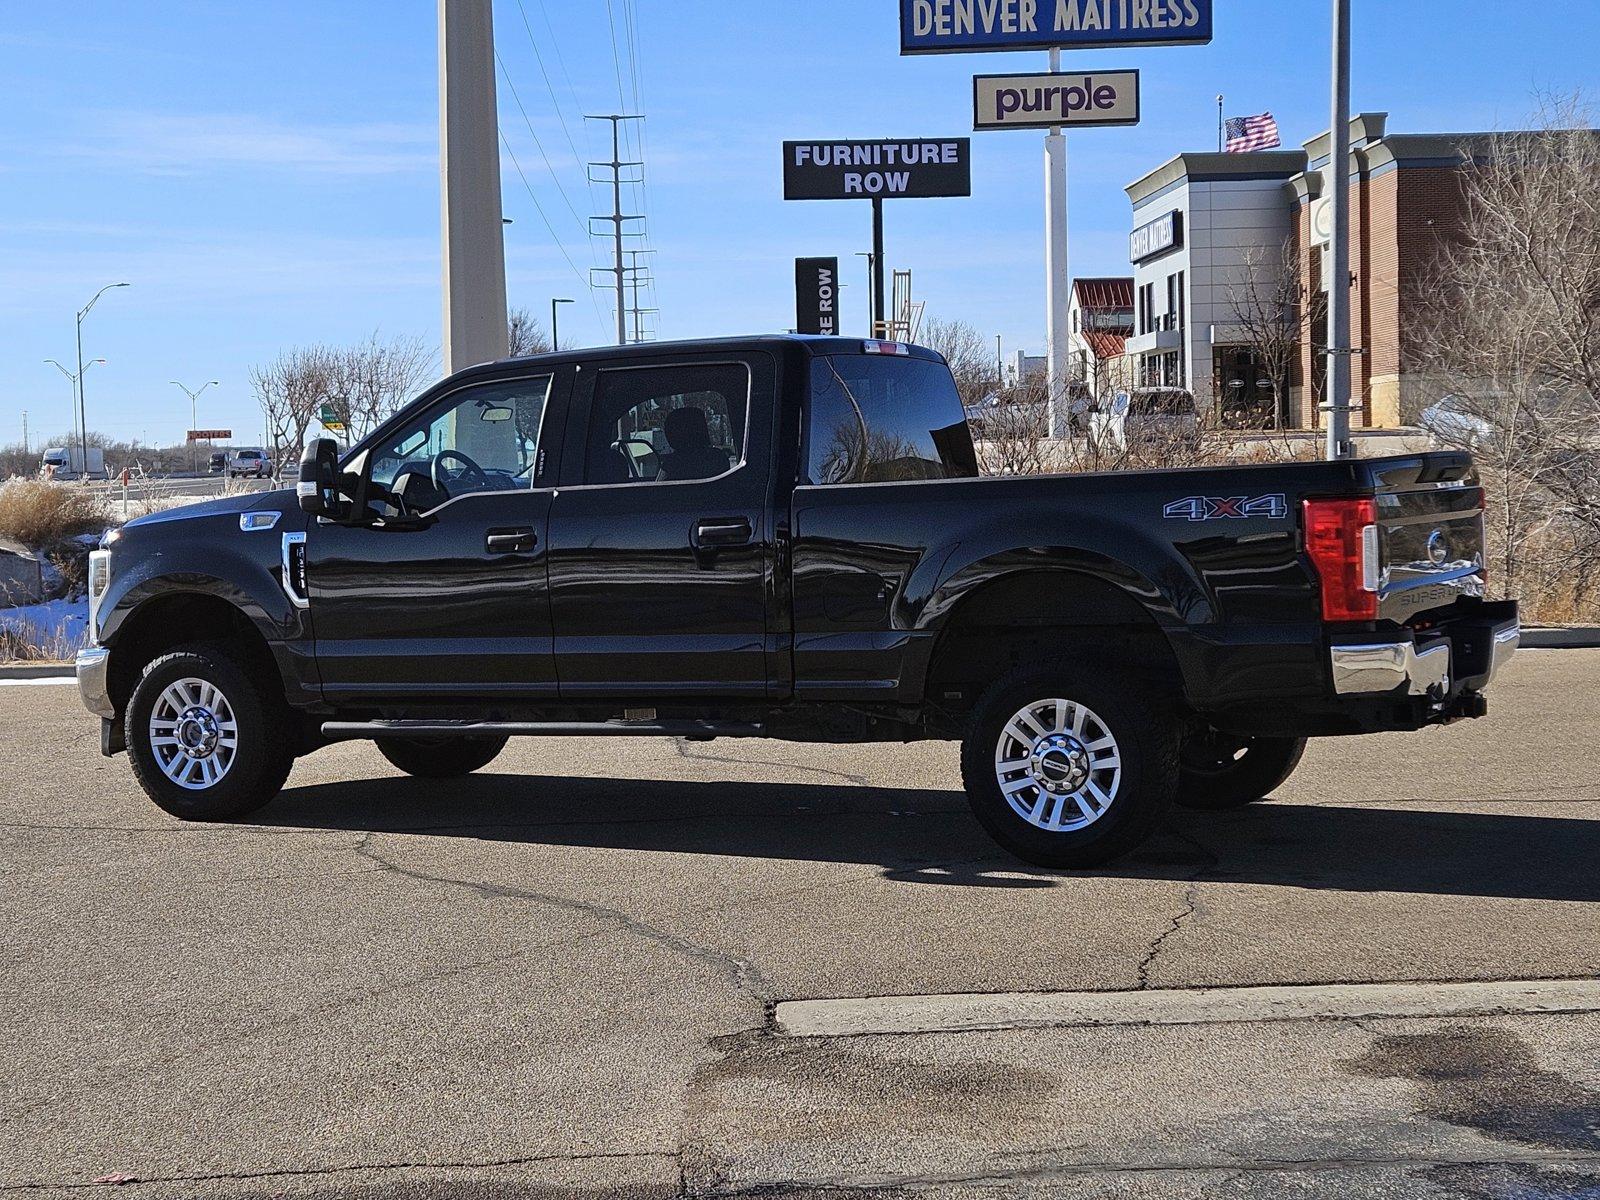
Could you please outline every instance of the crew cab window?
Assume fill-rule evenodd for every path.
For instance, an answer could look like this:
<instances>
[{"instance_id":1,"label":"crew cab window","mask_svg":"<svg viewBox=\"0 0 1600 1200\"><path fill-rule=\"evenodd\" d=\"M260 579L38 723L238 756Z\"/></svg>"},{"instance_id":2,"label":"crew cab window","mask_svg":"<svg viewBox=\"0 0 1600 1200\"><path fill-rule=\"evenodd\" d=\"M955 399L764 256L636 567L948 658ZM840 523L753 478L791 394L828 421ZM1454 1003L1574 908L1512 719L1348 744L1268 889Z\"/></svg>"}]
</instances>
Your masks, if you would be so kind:
<instances>
[{"instance_id":1,"label":"crew cab window","mask_svg":"<svg viewBox=\"0 0 1600 1200\"><path fill-rule=\"evenodd\" d=\"M978 475L976 457L963 407L948 367L933 360L863 354L819 356L812 361L808 439L808 483L864 483L936 478L966 478Z\"/></svg>"},{"instance_id":2,"label":"crew cab window","mask_svg":"<svg viewBox=\"0 0 1600 1200\"><path fill-rule=\"evenodd\" d=\"M431 408L386 437L372 451L371 477L377 498L399 513L422 514L464 494L530 488L536 471L540 429L551 382L549 375L470 388L454 396L444 408Z\"/></svg>"},{"instance_id":3,"label":"crew cab window","mask_svg":"<svg viewBox=\"0 0 1600 1200\"><path fill-rule=\"evenodd\" d=\"M712 479L742 464L750 391L750 373L745 365L722 363L602 371L597 381L586 438L584 483L589 484L631 484Z\"/></svg>"}]
</instances>

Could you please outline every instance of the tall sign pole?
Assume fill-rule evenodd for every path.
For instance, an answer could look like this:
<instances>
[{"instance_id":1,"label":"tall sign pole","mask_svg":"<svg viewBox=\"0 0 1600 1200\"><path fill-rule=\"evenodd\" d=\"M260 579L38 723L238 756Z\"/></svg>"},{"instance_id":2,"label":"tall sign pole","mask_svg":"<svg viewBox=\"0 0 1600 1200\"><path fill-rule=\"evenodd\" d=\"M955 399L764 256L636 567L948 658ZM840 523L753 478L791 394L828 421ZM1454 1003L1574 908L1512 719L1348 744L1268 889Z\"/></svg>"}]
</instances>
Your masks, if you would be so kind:
<instances>
[{"instance_id":1,"label":"tall sign pole","mask_svg":"<svg viewBox=\"0 0 1600 1200\"><path fill-rule=\"evenodd\" d=\"M1065 138L1060 125L1051 127L1045 139L1045 190L1048 418L1048 435L1051 439L1068 437L1069 413L1068 394L1070 363L1068 319L1070 300L1068 253L1067 165ZM1060 48L1052 47L1049 52L1050 73L1060 72Z\"/></svg>"},{"instance_id":2,"label":"tall sign pole","mask_svg":"<svg viewBox=\"0 0 1600 1200\"><path fill-rule=\"evenodd\" d=\"M1328 413L1325 457L1331 460L1353 456L1350 430L1351 394L1350 243L1349 196L1350 114L1350 23L1349 0L1333 0L1332 102L1330 152L1326 178L1332 224L1330 251L1332 265L1328 273L1329 341L1327 352L1327 398L1322 407Z\"/></svg>"},{"instance_id":3,"label":"tall sign pole","mask_svg":"<svg viewBox=\"0 0 1600 1200\"><path fill-rule=\"evenodd\" d=\"M1208 44L1212 39L1212 0L1184 0L1180 3L1100 3L1061 0L1055 4L1034 3L952 6L941 0L900 0L900 47L902 55L1001 51L1048 50L1050 74L1032 77L979 76L974 79L975 129L1048 127L1045 145L1046 312L1049 437L1063 438L1069 435L1070 413L1070 292L1067 221L1067 163L1064 127L1138 123L1138 73L1124 70L1061 76L1061 49Z\"/></svg>"},{"instance_id":4,"label":"tall sign pole","mask_svg":"<svg viewBox=\"0 0 1600 1200\"><path fill-rule=\"evenodd\" d=\"M505 358L508 352L507 311L491 0L438 0L439 46L440 142L444 367L447 374L471 364Z\"/></svg>"}]
</instances>

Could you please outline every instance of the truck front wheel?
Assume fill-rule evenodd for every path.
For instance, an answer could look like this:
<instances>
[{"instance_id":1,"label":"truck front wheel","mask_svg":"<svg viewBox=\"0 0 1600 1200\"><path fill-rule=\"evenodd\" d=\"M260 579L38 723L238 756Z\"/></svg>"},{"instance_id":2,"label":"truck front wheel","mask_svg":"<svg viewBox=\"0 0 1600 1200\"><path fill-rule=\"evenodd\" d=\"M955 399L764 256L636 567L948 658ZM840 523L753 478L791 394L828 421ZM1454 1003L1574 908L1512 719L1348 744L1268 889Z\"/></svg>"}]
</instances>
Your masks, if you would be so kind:
<instances>
[{"instance_id":1,"label":"truck front wheel","mask_svg":"<svg viewBox=\"0 0 1600 1200\"><path fill-rule=\"evenodd\" d=\"M208 644L184 647L149 662L130 699L125 717L125 737L134 776L147 795L164 811L185 820L226 820L261 808L279 792L295 760L282 700L265 693L223 647Z\"/></svg>"},{"instance_id":2,"label":"truck front wheel","mask_svg":"<svg viewBox=\"0 0 1600 1200\"><path fill-rule=\"evenodd\" d=\"M507 744L508 738L503 736L484 738L380 738L375 741L381 754L393 765L405 773L422 778L451 778L465 775L486 766L498 756Z\"/></svg>"},{"instance_id":3,"label":"truck front wheel","mask_svg":"<svg viewBox=\"0 0 1600 1200\"><path fill-rule=\"evenodd\" d=\"M1044 867L1092 867L1129 852L1150 835L1169 806L1177 784L1177 722L1151 691L1118 679L1111 668L1068 665L1022 668L993 685L976 704L962 750L963 779L974 816L1000 845L1023 860Z\"/></svg>"},{"instance_id":4,"label":"truck front wheel","mask_svg":"<svg viewBox=\"0 0 1600 1200\"><path fill-rule=\"evenodd\" d=\"M1179 754L1180 775L1177 802L1187 808L1218 811L1238 808L1268 796L1294 772L1306 748L1306 739L1289 737L1233 737L1211 729L1204 733L1185 738Z\"/></svg>"}]
</instances>

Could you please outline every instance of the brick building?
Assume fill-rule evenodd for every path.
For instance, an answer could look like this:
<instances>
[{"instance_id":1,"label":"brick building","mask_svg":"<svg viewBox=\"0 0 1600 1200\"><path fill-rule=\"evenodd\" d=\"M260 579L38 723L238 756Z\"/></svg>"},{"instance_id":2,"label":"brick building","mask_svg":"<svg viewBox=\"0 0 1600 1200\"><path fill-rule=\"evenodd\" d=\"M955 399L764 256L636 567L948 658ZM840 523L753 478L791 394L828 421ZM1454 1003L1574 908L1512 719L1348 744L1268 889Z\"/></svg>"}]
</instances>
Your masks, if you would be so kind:
<instances>
[{"instance_id":1,"label":"brick building","mask_svg":"<svg viewBox=\"0 0 1600 1200\"><path fill-rule=\"evenodd\" d=\"M1412 338L1430 266L1441 244L1459 234L1464 216L1463 171L1467 162L1489 150L1492 134L1388 134L1385 113L1363 113L1352 120L1348 176L1351 234L1351 344L1362 352L1353 357L1351 375L1352 402L1362 405L1351 424L1382 428L1414 423L1425 404L1413 366L1416 355ZM1307 169L1288 184L1294 206L1301 277L1325 292L1328 281L1322 258L1332 226L1326 191L1331 137L1325 134L1306 143ZM1319 424L1316 403L1327 363L1314 347L1326 344L1326 321L1318 319L1301 345L1299 374L1290 391L1299 424L1308 428Z\"/></svg>"},{"instance_id":2,"label":"brick building","mask_svg":"<svg viewBox=\"0 0 1600 1200\"><path fill-rule=\"evenodd\" d=\"M1324 252L1332 225L1325 191L1331 139L1326 132L1298 149L1235 154L1183 153L1126 188L1134 212L1130 254L1135 270L1135 330L1126 347L1140 383L1186 386L1224 418L1248 424L1271 423L1270 396L1281 392L1286 400L1276 421L1293 427L1315 428L1326 362L1316 348L1326 345ZM1428 401L1415 370L1418 312L1431 264L1441 244L1459 235L1464 215L1464 174L1467 164L1488 152L1494 140L1490 134L1389 134L1385 113L1364 113L1352 119L1349 173L1351 228L1352 400L1361 407L1351 418L1356 428L1412 424ZM1276 389L1236 318L1238 293L1250 272L1277 272L1287 241L1305 314L1317 314L1302 327L1297 362Z\"/></svg>"}]
</instances>

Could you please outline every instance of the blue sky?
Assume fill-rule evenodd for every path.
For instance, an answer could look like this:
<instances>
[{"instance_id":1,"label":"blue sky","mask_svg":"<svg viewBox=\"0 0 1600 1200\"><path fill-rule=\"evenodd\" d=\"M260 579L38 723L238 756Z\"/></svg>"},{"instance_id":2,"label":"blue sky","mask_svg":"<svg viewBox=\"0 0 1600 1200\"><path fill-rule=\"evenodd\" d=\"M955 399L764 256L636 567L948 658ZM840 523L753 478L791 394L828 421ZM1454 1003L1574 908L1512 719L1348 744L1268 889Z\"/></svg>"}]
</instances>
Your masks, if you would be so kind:
<instances>
[{"instance_id":1,"label":"blue sky","mask_svg":"<svg viewBox=\"0 0 1600 1200\"><path fill-rule=\"evenodd\" d=\"M202 399L201 425L258 429L247 369L289 345L392 333L439 339L435 4L428 0L274 0L253 5L193 0L0 1L0 441L17 441L26 408L35 442L70 427L69 384L42 360L73 356L73 314L101 284L126 279L134 286L107 294L85 323L85 357L108 360L87 374L90 426L118 436L170 441L188 426L188 400L167 381L222 381ZM638 86L649 119L644 141L661 337L781 330L793 323L793 256L844 257L846 328L864 321L868 207L857 202L782 202L779 143L786 138L949 136L969 131L971 74L1043 68L1043 53L899 58L894 0L611 0L622 64L618 72L605 0L495 0L499 49L528 119L501 80L501 128L561 244L557 246L511 162L503 163L510 297L543 317L553 294L580 298L562 311L563 341L603 342L611 320L603 293L590 302L583 275L606 251L586 239L578 217L601 209L573 155L601 157L600 133L579 118L633 95L626 13L636 9ZM1225 92L1229 115L1273 110L1291 146L1327 127L1327 5L1321 0L1216 0L1216 39L1209 47L1068 53L1067 69L1142 68L1145 122L1137 128L1082 131L1069 137L1073 273L1126 271L1127 183L1176 153L1215 145L1215 94ZM1591 0L1357 0L1354 107L1391 112L1390 129L1416 132L1518 127L1541 91L1595 90L1600 4ZM909 269L930 314L963 318L1010 348L1039 349L1043 334L1041 140L1035 133L974 134L974 195L969 199L890 203L886 231L890 264Z\"/></svg>"}]
</instances>

